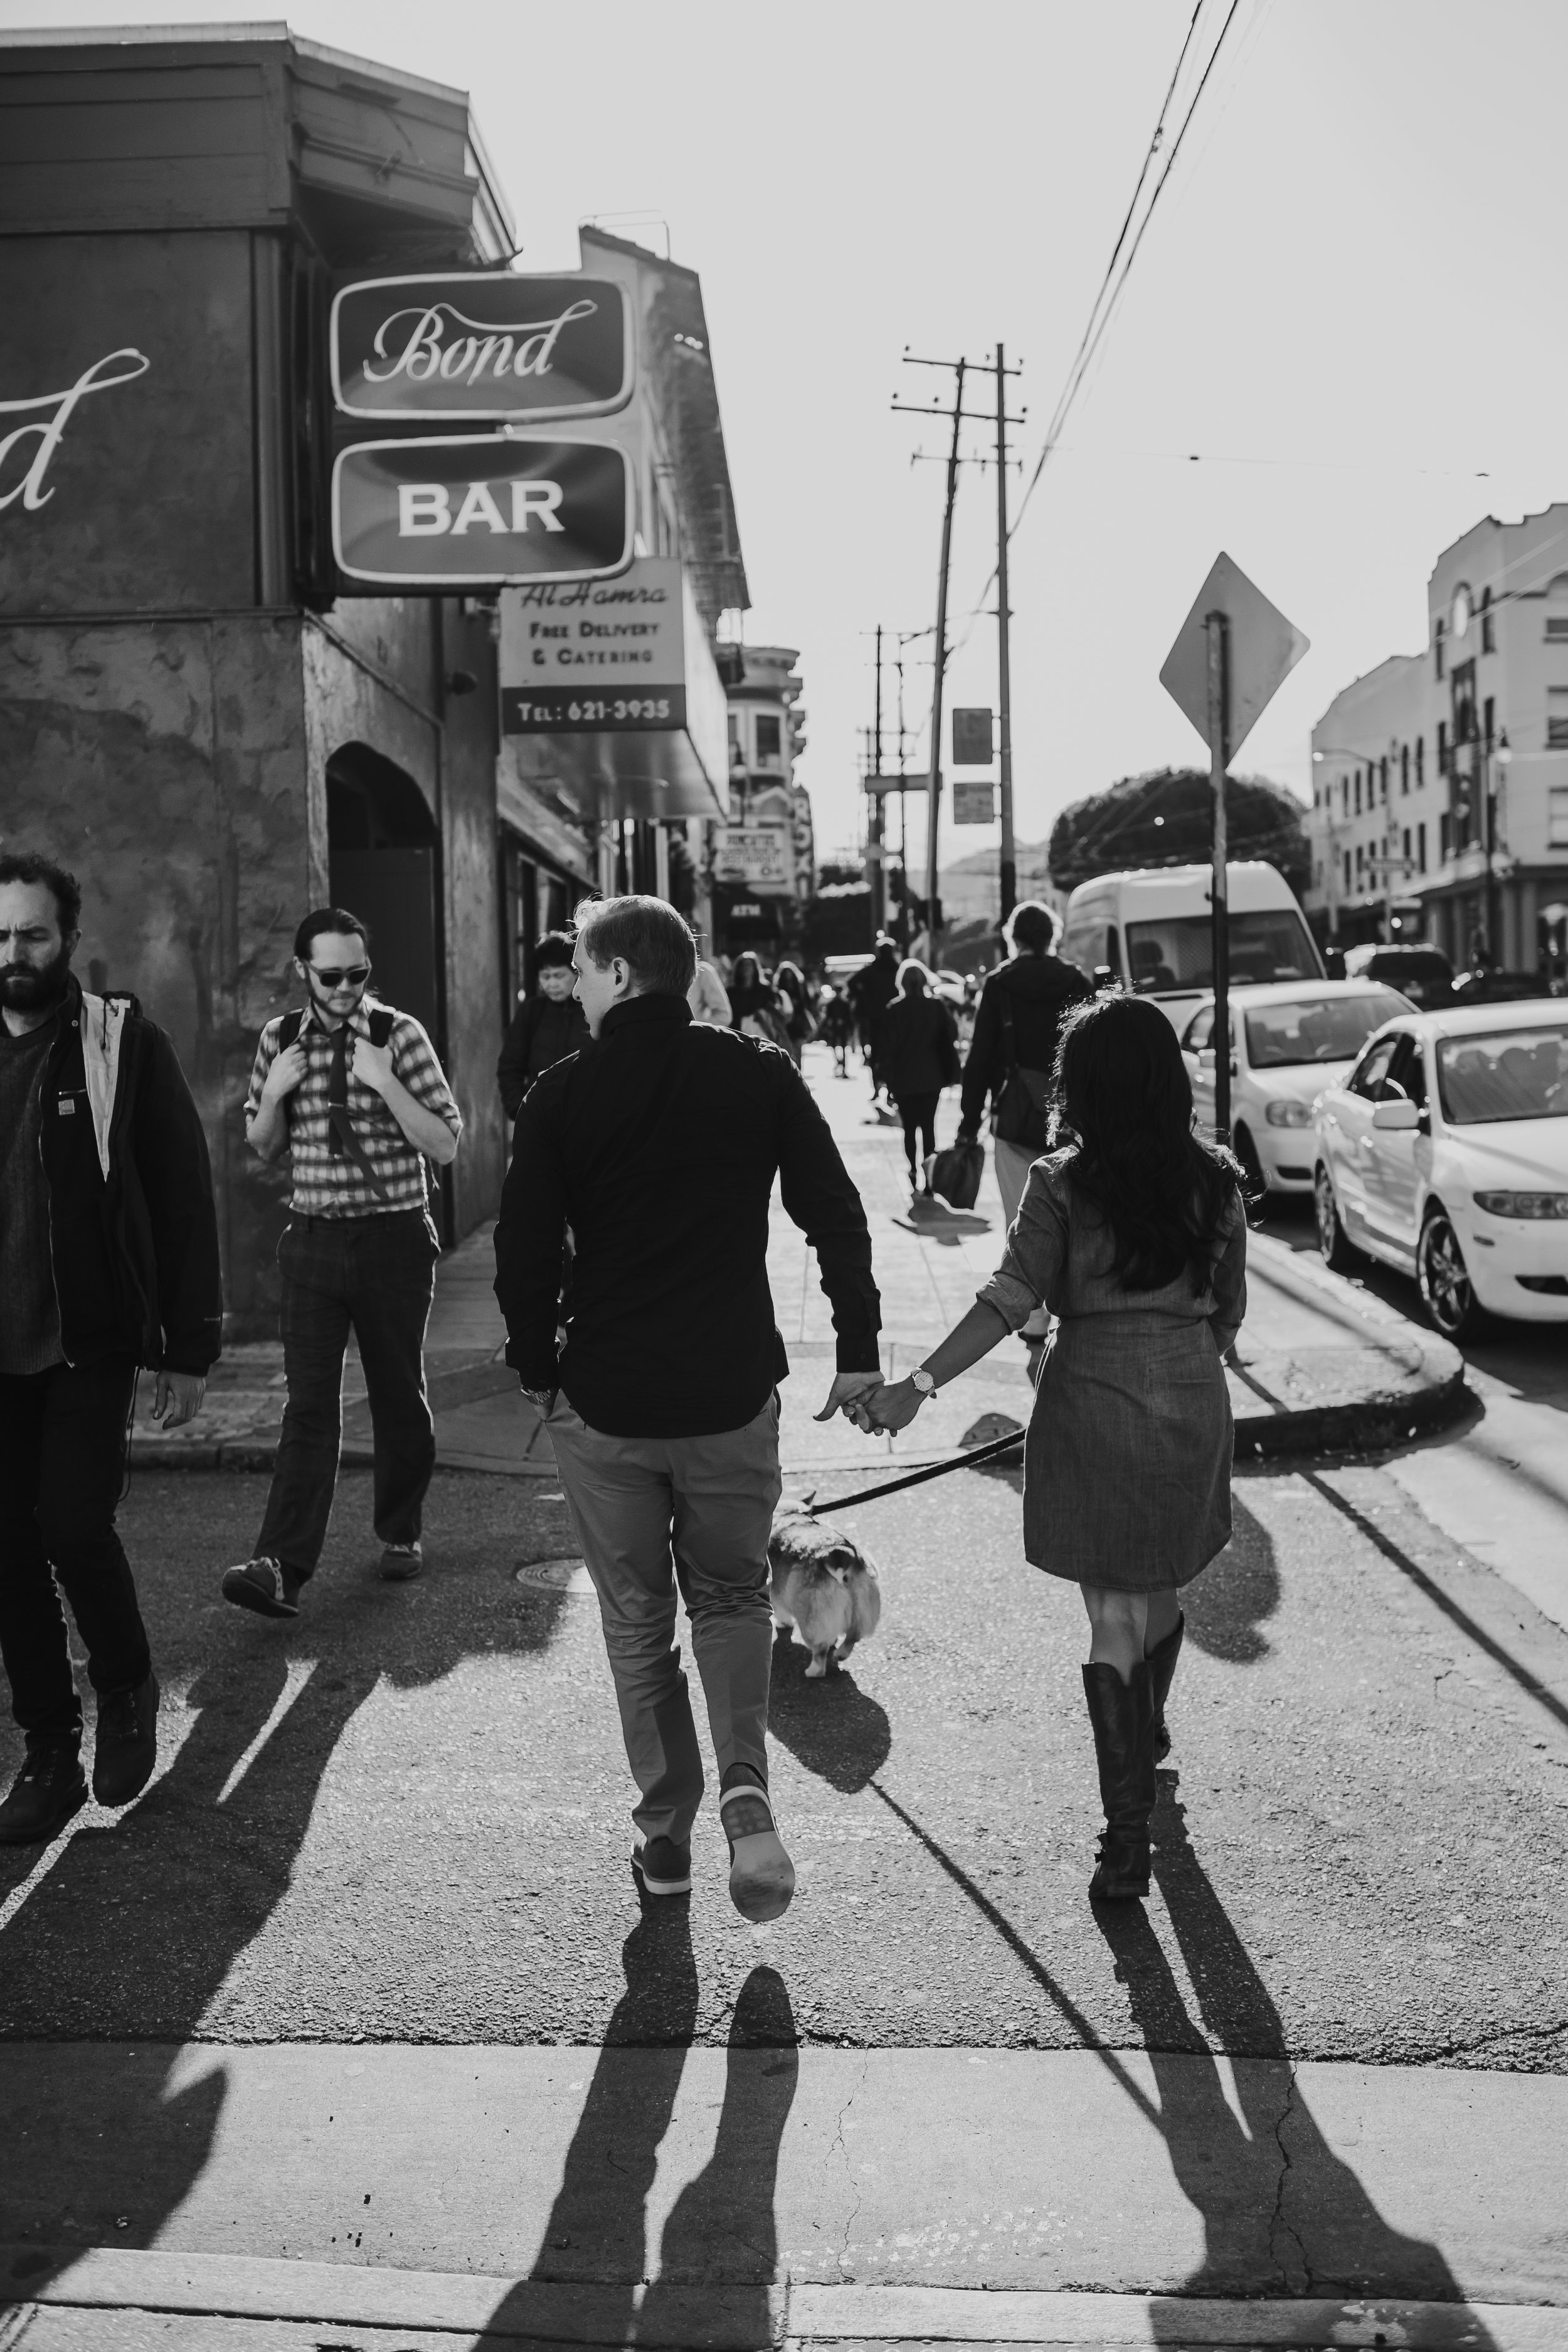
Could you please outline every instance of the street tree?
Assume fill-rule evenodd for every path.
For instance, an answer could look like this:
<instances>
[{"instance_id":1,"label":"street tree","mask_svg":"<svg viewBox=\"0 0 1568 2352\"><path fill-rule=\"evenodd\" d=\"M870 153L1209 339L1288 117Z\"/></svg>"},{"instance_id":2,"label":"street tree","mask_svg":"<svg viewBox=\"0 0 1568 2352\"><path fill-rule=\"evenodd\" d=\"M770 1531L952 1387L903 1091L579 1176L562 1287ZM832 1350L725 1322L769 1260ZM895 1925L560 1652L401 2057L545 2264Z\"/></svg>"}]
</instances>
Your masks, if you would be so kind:
<instances>
[{"instance_id":1,"label":"street tree","mask_svg":"<svg viewBox=\"0 0 1568 2352\"><path fill-rule=\"evenodd\" d=\"M1167 768L1124 779L1065 808L1055 822L1048 846L1050 881L1065 891L1107 872L1207 862L1212 838L1211 783L1207 770ZM1231 776L1226 784L1229 855L1233 860L1259 859L1276 866L1300 898L1310 877L1310 857L1302 804L1289 791L1260 777Z\"/></svg>"}]
</instances>

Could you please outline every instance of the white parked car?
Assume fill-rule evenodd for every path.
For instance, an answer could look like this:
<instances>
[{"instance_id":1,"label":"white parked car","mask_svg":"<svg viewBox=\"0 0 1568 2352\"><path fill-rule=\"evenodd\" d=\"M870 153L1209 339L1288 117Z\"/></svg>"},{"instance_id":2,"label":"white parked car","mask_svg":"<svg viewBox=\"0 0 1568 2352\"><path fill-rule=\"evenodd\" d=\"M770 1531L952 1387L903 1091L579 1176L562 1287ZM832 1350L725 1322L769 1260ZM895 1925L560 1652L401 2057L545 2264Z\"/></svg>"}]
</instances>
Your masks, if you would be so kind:
<instances>
[{"instance_id":1,"label":"white parked car","mask_svg":"<svg viewBox=\"0 0 1568 2352\"><path fill-rule=\"evenodd\" d=\"M1368 1037L1394 1016L1415 1009L1400 992L1376 982L1317 981L1239 986L1231 990L1231 1141L1254 1192L1309 1193L1313 1182L1312 1104L1322 1088L1345 1077ZM1212 997L1188 1020L1181 1037L1200 1128L1213 1133L1215 1111L1214 1005Z\"/></svg>"},{"instance_id":2,"label":"white parked car","mask_svg":"<svg viewBox=\"0 0 1568 2352\"><path fill-rule=\"evenodd\" d=\"M1429 1318L1446 1337L1462 1339L1484 1312L1528 1321L1568 1321L1568 1007L1550 1000L1458 1008L1399 1017L1372 1039L1346 1079L1325 1089L1316 1108L1314 1178L1320 1246L1330 1265L1343 1270L1362 1251L1415 1276Z\"/></svg>"}]
</instances>

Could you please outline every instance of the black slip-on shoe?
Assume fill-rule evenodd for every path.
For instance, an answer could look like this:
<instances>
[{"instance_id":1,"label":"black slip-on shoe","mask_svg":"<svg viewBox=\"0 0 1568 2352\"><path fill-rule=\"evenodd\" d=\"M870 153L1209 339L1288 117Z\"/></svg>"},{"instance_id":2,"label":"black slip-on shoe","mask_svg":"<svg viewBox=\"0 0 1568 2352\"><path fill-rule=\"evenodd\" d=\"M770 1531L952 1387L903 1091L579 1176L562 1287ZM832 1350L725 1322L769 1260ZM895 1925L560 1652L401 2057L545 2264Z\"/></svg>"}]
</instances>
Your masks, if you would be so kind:
<instances>
[{"instance_id":1,"label":"black slip-on shoe","mask_svg":"<svg viewBox=\"0 0 1568 2352\"><path fill-rule=\"evenodd\" d=\"M421 1540L417 1538L406 1544L388 1543L384 1547L379 1564L379 1574L384 1581L409 1581L422 1573L425 1565Z\"/></svg>"},{"instance_id":2,"label":"black slip-on shoe","mask_svg":"<svg viewBox=\"0 0 1568 2352\"><path fill-rule=\"evenodd\" d=\"M156 1675L151 1671L142 1685L131 1691L102 1696L99 1700L92 1788L95 1801L107 1808L125 1807L142 1792L153 1774L157 1757L157 1717L160 1689Z\"/></svg>"},{"instance_id":3,"label":"black slip-on shoe","mask_svg":"<svg viewBox=\"0 0 1568 2352\"><path fill-rule=\"evenodd\" d=\"M689 1894L691 1888L690 1845L679 1845L669 1839L658 1836L634 1849L631 1862L643 1889L649 1896L667 1897Z\"/></svg>"},{"instance_id":4,"label":"black slip-on shoe","mask_svg":"<svg viewBox=\"0 0 1568 2352\"><path fill-rule=\"evenodd\" d=\"M30 1743L19 1774L0 1807L0 1845L46 1844L52 1842L87 1801L88 1790L75 1737L62 1739L40 1739Z\"/></svg>"},{"instance_id":5,"label":"black slip-on shoe","mask_svg":"<svg viewBox=\"0 0 1568 2352\"><path fill-rule=\"evenodd\" d=\"M261 1556L225 1571L220 1590L223 1600L255 1613L276 1618L292 1618L299 1614L298 1595L303 1581L273 1558Z\"/></svg>"}]
</instances>

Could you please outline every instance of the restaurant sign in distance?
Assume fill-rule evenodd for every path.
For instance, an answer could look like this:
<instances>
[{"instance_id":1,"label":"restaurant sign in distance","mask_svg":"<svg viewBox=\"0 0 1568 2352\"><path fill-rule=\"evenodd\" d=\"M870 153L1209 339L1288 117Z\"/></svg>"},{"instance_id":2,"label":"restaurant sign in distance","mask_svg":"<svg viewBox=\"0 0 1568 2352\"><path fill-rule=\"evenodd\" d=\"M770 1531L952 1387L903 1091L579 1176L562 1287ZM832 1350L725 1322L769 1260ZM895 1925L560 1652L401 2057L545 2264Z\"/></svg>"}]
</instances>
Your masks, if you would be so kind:
<instances>
[{"instance_id":1,"label":"restaurant sign in distance","mask_svg":"<svg viewBox=\"0 0 1568 2352\"><path fill-rule=\"evenodd\" d=\"M616 282L569 273L545 276L497 272L378 278L347 285L334 296L331 315L330 351L333 399L342 415L376 421L546 421L608 414L626 405L634 386L634 345L624 291Z\"/></svg>"},{"instance_id":2,"label":"restaurant sign in distance","mask_svg":"<svg viewBox=\"0 0 1568 2352\"><path fill-rule=\"evenodd\" d=\"M633 482L626 453L612 444L480 436L379 440L353 446L340 452L332 471L332 533L335 562L346 579L368 585L442 592L493 588L538 579L584 581L611 576L627 566L633 548Z\"/></svg>"}]
</instances>

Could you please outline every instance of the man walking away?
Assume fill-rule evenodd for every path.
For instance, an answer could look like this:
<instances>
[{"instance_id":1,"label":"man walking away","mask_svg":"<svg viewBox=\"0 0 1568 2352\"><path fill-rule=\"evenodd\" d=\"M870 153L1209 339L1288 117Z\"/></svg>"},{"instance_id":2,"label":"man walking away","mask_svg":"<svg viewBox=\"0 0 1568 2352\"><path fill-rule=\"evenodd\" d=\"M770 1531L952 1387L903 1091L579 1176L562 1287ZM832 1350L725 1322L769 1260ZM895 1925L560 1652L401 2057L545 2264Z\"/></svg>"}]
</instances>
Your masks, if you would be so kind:
<instances>
[{"instance_id":1,"label":"man walking away","mask_svg":"<svg viewBox=\"0 0 1568 2352\"><path fill-rule=\"evenodd\" d=\"M859 1399L878 1386L879 1307L864 1212L827 1128L786 1051L693 1021L687 998L696 960L693 934L671 906L639 895L581 908L575 954L578 990L595 1042L537 1082L520 1113L497 1232L497 1294L509 1328L508 1361L547 1423L579 1542L597 1591L629 1763L639 1790L634 1865L647 1895L679 1895L690 1888L690 1833L704 1784L688 1689L673 1638L679 1579L721 1772L720 1817L730 1844L731 1899L753 1922L778 1916L792 1896L795 1875L768 1798L765 1739L772 1643L767 1544L779 1492L777 1382L788 1373L766 1276L769 1200L778 1174L784 1207L815 1247L837 1336L837 1371L822 1419L841 1408L867 1426ZM572 1319L557 1362L555 1301L563 1226L570 1221L578 1248Z\"/></svg>"},{"instance_id":2,"label":"man walking away","mask_svg":"<svg viewBox=\"0 0 1568 2352\"><path fill-rule=\"evenodd\" d=\"M1054 953L1060 928L1055 913L1040 902L1026 901L1016 906L1003 929L1009 958L984 980L963 1076L958 1142L975 1141L989 1102L993 1102L994 1158L1005 1224L1014 1223L1031 1165L1047 1149L1047 1104L1063 1019L1069 1007L1094 993L1080 971ZM1043 1305L1033 1312L1020 1332L1035 1373L1050 1322Z\"/></svg>"},{"instance_id":3,"label":"man walking away","mask_svg":"<svg viewBox=\"0 0 1568 2352\"><path fill-rule=\"evenodd\" d=\"M543 1071L586 1043L588 1030L580 1006L574 1000L575 973L572 965L573 940L562 931L545 933L533 950L534 988L509 1026L498 1063L497 1078L508 1120L514 1120L527 1089Z\"/></svg>"},{"instance_id":4,"label":"man walking away","mask_svg":"<svg viewBox=\"0 0 1568 2352\"><path fill-rule=\"evenodd\" d=\"M269 1617L296 1617L300 1593L319 1561L333 1499L340 1451L342 1373L350 1329L357 1339L374 1426L374 1517L384 1580L406 1580L422 1570L422 1508L435 1465L434 1428L425 1387L423 1352L439 1244L427 1203L426 1160L450 1164L462 1134L462 1118L421 1024L367 995L371 953L365 923L342 908L328 908L308 914L295 938L294 970L308 992L308 1006L268 1022L260 1037L246 1110L248 1142L265 1160L292 1152L291 1211L278 1248L287 1399L274 1473L255 1557L224 1574L221 1594L233 1604Z\"/></svg>"},{"instance_id":5,"label":"man walking away","mask_svg":"<svg viewBox=\"0 0 1568 2352\"><path fill-rule=\"evenodd\" d=\"M0 1812L0 1844L48 1843L87 1800L79 1753L82 1721L56 1580L71 1604L98 1703L92 1792L100 1805L126 1806L145 1788L155 1764L159 1690L129 1562L115 1528L138 1365L156 1370L153 1415L173 1429L200 1411L207 1371L220 1351L222 1301L216 1223L205 1136L172 1045L131 996L86 993L70 971L82 904L75 877L41 855L0 856L0 1650L27 1755Z\"/></svg>"}]
</instances>

